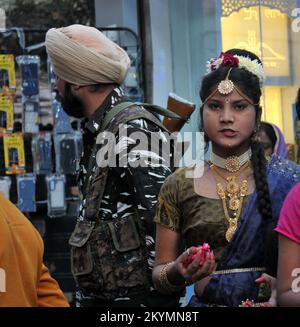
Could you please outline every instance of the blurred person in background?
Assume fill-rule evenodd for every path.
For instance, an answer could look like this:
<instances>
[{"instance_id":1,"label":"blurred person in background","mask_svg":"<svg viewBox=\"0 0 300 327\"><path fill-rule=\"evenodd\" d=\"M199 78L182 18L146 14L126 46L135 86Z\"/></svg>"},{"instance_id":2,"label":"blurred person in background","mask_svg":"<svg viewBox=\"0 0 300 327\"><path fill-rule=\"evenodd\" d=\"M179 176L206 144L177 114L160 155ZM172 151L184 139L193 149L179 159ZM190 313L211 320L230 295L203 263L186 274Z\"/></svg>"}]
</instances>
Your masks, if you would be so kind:
<instances>
[{"instance_id":1,"label":"blurred person in background","mask_svg":"<svg viewBox=\"0 0 300 327\"><path fill-rule=\"evenodd\" d=\"M43 263L44 246L43 241L39 233L25 216L0 192L0 307L68 307L69 305L57 282L51 277L47 268Z\"/></svg>"},{"instance_id":2,"label":"blurred person in background","mask_svg":"<svg viewBox=\"0 0 300 327\"><path fill-rule=\"evenodd\" d=\"M269 158L274 154L278 155L282 158L287 158L288 151L287 148L283 134L278 127L274 124L269 123L265 122L261 122L260 125L259 137L264 149L266 157Z\"/></svg>"}]
</instances>

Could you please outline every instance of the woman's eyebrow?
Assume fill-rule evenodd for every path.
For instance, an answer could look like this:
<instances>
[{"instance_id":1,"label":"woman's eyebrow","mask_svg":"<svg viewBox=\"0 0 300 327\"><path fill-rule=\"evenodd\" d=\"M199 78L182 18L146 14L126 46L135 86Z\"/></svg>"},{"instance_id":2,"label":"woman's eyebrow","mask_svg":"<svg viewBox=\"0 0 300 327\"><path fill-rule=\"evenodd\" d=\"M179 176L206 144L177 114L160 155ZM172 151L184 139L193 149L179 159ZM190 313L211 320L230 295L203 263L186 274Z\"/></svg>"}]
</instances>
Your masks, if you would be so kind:
<instances>
[{"instance_id":1,"label":"woman's eyebrow","mask_svg":"<svg viewBox=\"0 0 300 327\"><path fill-rule=\"evenodd\" d=\"M214 102L221 103L225 102L225 99L220 100L218 99L210 98L208 102ZM245 99L240 99L238 100L230 101L231 103L236 104L240 103L241 102L247 102L247 100Z\"/></svg>"},{"instance_id":2,"label":"woman's eyebrow","mask_svg":"<svg viewBox=\"0 0 300 327\"><path fill-rule=\"evenodd\" d=\"M207 101L212 102L216 102L221 103L224 101L217 99L212 98Z\"/></svg>"},{"instance_id":3,"label":"woman's eyebrow","mask_svg":"<svg viewBox=\"0 0 300 327\"><path fill-rule=\"evenodd\" d=\"M249 102L245 99L239 99L241 100L236 100L231 103L236 104L243 102L247 102L247 103Z\"/></svg>"}]
</instances>

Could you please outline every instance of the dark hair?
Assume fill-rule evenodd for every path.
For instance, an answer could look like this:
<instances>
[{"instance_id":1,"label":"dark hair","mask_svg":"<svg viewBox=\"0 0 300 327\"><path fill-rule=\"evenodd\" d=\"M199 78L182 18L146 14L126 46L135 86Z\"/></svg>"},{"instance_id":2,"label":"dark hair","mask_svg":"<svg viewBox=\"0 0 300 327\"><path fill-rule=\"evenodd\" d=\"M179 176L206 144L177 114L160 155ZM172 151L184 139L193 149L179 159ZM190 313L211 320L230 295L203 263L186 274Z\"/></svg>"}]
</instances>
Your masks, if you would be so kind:
<instances>
[{"instance_id":1,"label":"dark hair","mask_svg":"<svg viewBox=\"0 0 300 327\"><path fill-rule=\"evenodd\" d=\"M273 150L276 144L277 139L276 134L272 125L268 123L264 122L261 122L260 125L260 130L264 131L270 140L272 144L272 145Z\"/></svg>"},{"instance_id":2,"label":"dark hair","mask_svg":"<svg viewBox=\"0 0 300 327\"><path fill-rule=\"evenodd\" d=\"M225 79L230 68L232 68L230 74L230 78L239 89L252 100L254 104L259 103L261 95L261 91L259 79L258 77L247 70L228 65L224 67L220 67L203 78L200 91L200 97L203 102L216 88L219 82ZM271 199L267 179L266 166L267 162L265 157L264 150L260 142L251 139L250 145L252 152L252 162L258 200L258 205L259 211L266 223L266 229L269 230L268 225L272 224L273 217ZM256 60L261 63L261 60L254 54L248 51L240 49L233 49L226 51L226 54L238 55L248 57L252 60ZM258 126L260 118L261 107L256 104L256 126ZM203 104L200 108L200 115L201 121L200 128L204 133L203 118ZM205 134L205 141L208 142L208 138ZM267 248L270 248L267 243Z\"/></svg>"},{"instance_id":3,"label":"dark hair","mask_svg":"<svg viewBox=\"0 0 300 327\"><path fill-rule=\"evenodd\" d=\"M238 86L241 91L251 99L252 99L253 103L259 103L261 92L259 80L257 76L246 70L235 67L228 66L220 67L216 70L205 76L202 80L200 91L200 96L202 103L215 90L218 83L225 79L230 68L232 68L230 75L230 79ZM233 49L226 51L226 54L238 55L248 57L252 60L256 60L261 63L260 59L254 54L248 51L240 49ZM203 119L203 104L200 108L200 130L204 132ZM258 104L256 107L257 111L256 120L257 118L257 126L260 115L261 108ZM204 139L206 143L205 149L208 150L208 137L204 134Z\"/></svg>"}]
</instances>

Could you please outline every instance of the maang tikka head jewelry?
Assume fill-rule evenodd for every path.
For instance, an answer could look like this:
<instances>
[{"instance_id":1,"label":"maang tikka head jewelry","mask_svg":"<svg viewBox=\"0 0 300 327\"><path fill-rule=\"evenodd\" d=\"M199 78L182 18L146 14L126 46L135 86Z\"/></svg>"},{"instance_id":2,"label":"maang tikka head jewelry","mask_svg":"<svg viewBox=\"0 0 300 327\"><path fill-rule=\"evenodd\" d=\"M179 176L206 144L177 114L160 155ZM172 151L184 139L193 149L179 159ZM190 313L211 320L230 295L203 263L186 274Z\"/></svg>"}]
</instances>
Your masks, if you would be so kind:
<instances>
[{"instance_id":1,"label":"maang tikka head jewelry","mask_svg":"<svg viewBox=\"0 0 300 327\"><path fill-rule=\"evenodd\" d=\"M242 97L249 103L254 106L258 106L259 105L259 101L258 103L253 103L253 101L236 86L233 81L229 79L229 76L232 69L232 67L231 67L228 72L225 79L219 82L217 88L204 100L203 104L205 104L209 99L213 97L216 92L218 91L220 94L225 96L230 94L235 90L236 90L238 94ZM229 102L227 97L225 100L226 104L227 103Z\"/></svg>"},{"instance_id":2,"label":"maang tikka head jewelry","mask_svg":"<svg viewBox=\"0 0 300 327\"><path fill-rule=\"evenodd\" d=\"M218 58L212 58L207 64L207 72L208 74L216 70L220 67L226 67L231 66L228 71L225 79L219 82L216 89L209 95L206 98L203 102L204 104L218 91L222 95L226 96L236 90L238 94L242 97L253 106L259 106L259 100L256 104L243 92L234 83L229 77L232 70L232 68L244 69L257 76L259 80L261 88L262 87L265 76L263 68L261 63L256 60L252 60L247 57L229 54L222 52ZM228 103L226 100L224 102Z\"/></svg>"},{"instance_id":3,"label":"maang tikka head jewelry","mask_svg":"<svg viewBox=\"0 0 300 327\"><path fill-rule=\"evenodd\" d=\"M228 95L228 94L232 93L235 87L234 83L229 79L230 71L231 73L232 68L230 68L226 76L225 80L220 81L217 88L220 94L224 95Z\"/></svg>"}]
</instances>

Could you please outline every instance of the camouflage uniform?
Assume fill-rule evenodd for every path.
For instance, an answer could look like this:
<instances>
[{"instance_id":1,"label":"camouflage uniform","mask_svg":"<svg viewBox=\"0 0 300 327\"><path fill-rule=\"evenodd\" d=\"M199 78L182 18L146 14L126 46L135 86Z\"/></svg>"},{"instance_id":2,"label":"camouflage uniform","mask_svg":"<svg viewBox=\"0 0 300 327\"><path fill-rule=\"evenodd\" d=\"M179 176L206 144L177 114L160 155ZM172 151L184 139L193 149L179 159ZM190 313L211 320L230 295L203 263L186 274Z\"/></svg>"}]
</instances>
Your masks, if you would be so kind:
<instances>
[{"instance_id":1,"label":"camouflage uniform","mask_svg":"<svg viewBox=\"0 0 300 327\"><path fill-rule=\"evenodd\" d=\"M152 284L151 271L154 263L155 249L154 239L155 235L155 225L153 221L158 193L165 179L171 172L170 168L166 165L153 165L150 161L147 167L117 167L99 168L95 162L91 171L91 176L87 176L89 161L101 124L106 113L117 104L124 101L124 96L121 88L116 88L106 99L102 105L86 123L83 131L84 151L81 162L81 169L79 175L79 183L82 188L83 198L77 226L70 240L72 261L72 271L79 286L77 294L78 306L104 306L108 305L135 306L154 306L175 305L178 300L157 293L153 288ZM160 132L161 128L152 122L145 119L137 119L127 123L126 129L129 136L133 132L144 132L149 141L151 132ZM120 140L117 133L116 138L116 148L122 148L122 153L129 153L135 145L129 143L129 138ZM88 195L83 186L87 179L91 181ZM107 180L105 185L101 185L101 174L107 173ZM97 197L102 191L101 204L97 203ZM157 157L157 153L147 153Z\"/></svg>"}]
</instances>

